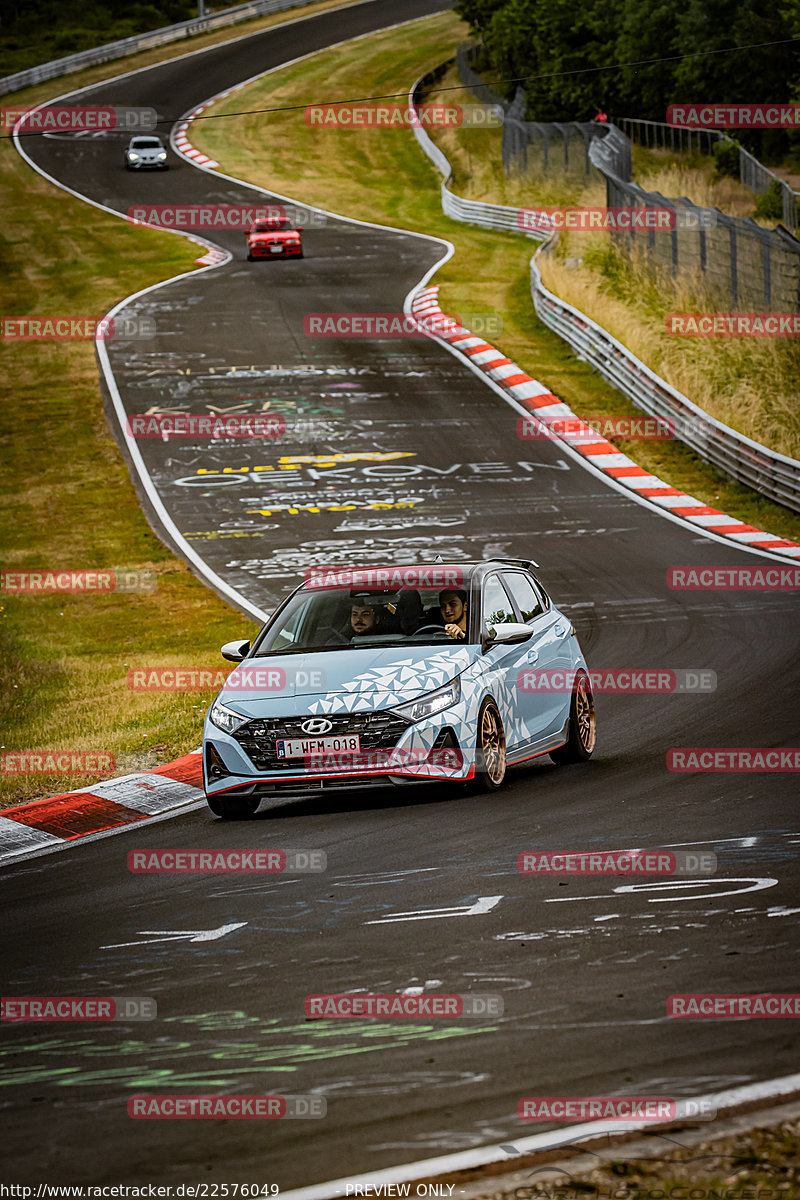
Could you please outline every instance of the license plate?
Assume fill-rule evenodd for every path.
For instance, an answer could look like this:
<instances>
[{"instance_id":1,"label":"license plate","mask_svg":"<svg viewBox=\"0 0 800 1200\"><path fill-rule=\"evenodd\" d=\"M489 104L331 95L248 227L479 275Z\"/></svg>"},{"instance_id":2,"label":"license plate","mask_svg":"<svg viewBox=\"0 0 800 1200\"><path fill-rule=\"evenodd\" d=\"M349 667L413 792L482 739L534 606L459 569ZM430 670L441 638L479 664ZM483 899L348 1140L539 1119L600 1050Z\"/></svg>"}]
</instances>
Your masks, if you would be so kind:
<instances>
[{"instance_id":1,"label":"license plate","mask_svg":"<svg viewBox=\"0 0 800 1200\"><path fill-rule=\"evenodd\" d=\"M269 247L269 252L274 254L278 253L282 253L284 247L277 245L273 245Z\"/></svg>"},{"instance_id":2,"label":"license plate","mask_svg":"<svg viewBox=\"0 0 800 1200\"><path fill-rule=\"evenodd\" d=\"M276 741L276 754L279 759L300 758L325 754L359 751L360 747L360 737L356 735L344 735L336 737L325 737L305 739L284 739Z\"/></svg>"}]
</instances>

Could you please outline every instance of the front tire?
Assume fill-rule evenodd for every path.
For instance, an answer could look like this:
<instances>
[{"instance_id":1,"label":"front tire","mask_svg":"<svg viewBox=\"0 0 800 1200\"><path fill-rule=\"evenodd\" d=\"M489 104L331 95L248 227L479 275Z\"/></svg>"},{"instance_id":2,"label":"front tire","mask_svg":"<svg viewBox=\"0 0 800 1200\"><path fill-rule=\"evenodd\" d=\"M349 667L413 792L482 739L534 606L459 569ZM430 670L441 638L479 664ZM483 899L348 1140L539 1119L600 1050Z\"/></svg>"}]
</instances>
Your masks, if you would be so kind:
<instances>
[{"instance_id":1,"label":"front tire","mask_svg":"<svg viewBox=\"0 0 800 1200\"><path fill-rule=\"evenodd\" d=\"M596 742L596 724L594 700L588 675L582 671L577 674L574 682L570 707L568 737L564 745L549 752L553 761L559 764L564 764L587 761L593 754Z\"/></svg>"},{"instance_id":2,"label":"front tire","mask_svg":"<svg viewBox=\"0 0 800 1200\"><path fill-rule=\"evenodd\" d=\"M501 717L494 700L488 697L483 702L479 711L477 726L475 776L475 788L479 791L496 791L503 785L507 769L506 740Z\"/></svg>"},{"instance_id":3,"label":"front tire","mask_svg":"<svg viewBox=\"0 0 800 1200\"><path fill-rule=\"evenodd\" d=\"M240 820L247 819L253 816L257 810L260 802L258 798L249 796L241 797L223 797L212 795L206 795L207 804L213 813L225 820Z\"/></svg>"}]
</instances>

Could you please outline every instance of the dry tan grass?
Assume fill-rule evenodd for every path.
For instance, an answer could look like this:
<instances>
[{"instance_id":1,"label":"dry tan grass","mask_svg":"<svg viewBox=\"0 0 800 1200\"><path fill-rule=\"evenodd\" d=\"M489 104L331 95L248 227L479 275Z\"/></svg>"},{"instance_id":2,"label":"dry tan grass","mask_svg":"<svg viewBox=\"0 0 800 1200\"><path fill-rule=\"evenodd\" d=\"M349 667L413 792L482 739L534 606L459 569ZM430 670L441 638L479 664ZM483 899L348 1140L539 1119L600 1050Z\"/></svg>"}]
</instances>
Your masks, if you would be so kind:
<instances>
[{"instance_id":1,"label":"dry tan grass","mask_svg":"<svg viewBox=\"0 0 800 1200\"><path fill-rule=\"evenodd\" d=\"M290 112L270 115L270 137L265 139L254 115L198 126L194 142L224 165L226 172L304 201L367 220L419 230L451 239L457 252L436 275L442 306L452 313L482 311L502 314L503 333L492 340L581 415L637 416L638 410L570 352L563 341L536 319L531 303L528 262L535 244L514 234L498 234L459 224L442 216L438 175L423 155L410 131L363 130L359 133L309 129ZM400 91L426 70L451 57L465 30L450 12L402 30L377 35L354 45L316 55L305 63L275 73L213 108L213 113L231 113L276 104L303 104L309 96L348 96ZM619 444L643 466L710 504L793 540L800 540L800 517L725 479L678 442L639 441ZM449 129L435 139L463 138L474 167L478 162L477 146L487 147L486 177L503 183L497 132L465 130L455 136ZM589 202L603 203L605 194L593 184ZM517 202L509 191L494 198Z\"/></svg>"},{"instance_id":2,"label":"dry tan grass","mask_svg":"<svg viewBox=\"0 0 800 1200\"><path fill-rule=\"evenodd\" d=\"M700 277L674 280L668 272L654 271L642 255L630 259L614 252L609 234L568 233L561 236L556 251L539 256L543 280L550 290L591 317L698 406L745 435L791 457L800 457L800 354L796 342L783 338L680 338L666 333L665 320L670 312L726 311L730 303L707 292ZM533 154L525 175L505 176L501 163L501 130L439 129L432 136L454 165L454 188L459 194L490 202L531 207L560 204L587 207L606 204L605 183L596 171L586 184L576 174L539 176ZM634 179L646 190L673 197L689 196L697 205L715 207L735 217L753 216L755 202L754 194L731 177L716 177L713 162L698 156L682 161L673 151L634 149ZM455 68L451 68L430 100L443 101L455 93L446 90L459 82ZM757 223L770 229L775 224L765 219Z\"/></svg>"}]
</instances>

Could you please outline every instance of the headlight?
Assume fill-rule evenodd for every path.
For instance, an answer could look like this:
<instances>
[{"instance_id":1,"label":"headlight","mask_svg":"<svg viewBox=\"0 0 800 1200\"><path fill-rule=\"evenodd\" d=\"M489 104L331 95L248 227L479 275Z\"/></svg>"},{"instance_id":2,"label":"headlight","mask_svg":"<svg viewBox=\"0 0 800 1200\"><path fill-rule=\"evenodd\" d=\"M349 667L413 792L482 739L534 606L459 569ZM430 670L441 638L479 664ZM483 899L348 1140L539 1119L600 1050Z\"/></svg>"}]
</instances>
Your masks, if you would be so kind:
<instances>
[{"instance_id":1,"label":"headlight","mask_svg":"<svg viewBox=\"0 0 800 1200\"><path fill-rule=\"evenodd\" d=\"M163 152L158 155L159 160L166 160L167 156L166 152Z\"/></svg>"},{"instance_id":2,"label":"headlight","mask_svg":"<svg viewBox=\"0 0 800 1200\"><path fill-rule=\"evenodd\" d=\"M136 161L139 159L139 155L134 152L128 152L128 158L132 161Z\"/></svg>"},{"instance_id":3,"label":"headlight","mask_svg":"<svg viewBox=\"0 0 800 1200\"><path fill-rule=\"evenodd\" d=\"M460 677L457 677L445 686L428 693L417 700L401 705L390 710L397 715L414 722L430 717L458 702L461 697Z\"/></svg>"},{"instance_id":4,"label":"headlight","mask_svg":"<svg viewBox=\"0 0 800 1200\"><path fill-rule=\"evenodd\" d=\"M219 728L228 733L233 733L245 722L246 718L236 713L218 701L215 701L209 713L210 720Z\"/></svg>"}]
</instances>

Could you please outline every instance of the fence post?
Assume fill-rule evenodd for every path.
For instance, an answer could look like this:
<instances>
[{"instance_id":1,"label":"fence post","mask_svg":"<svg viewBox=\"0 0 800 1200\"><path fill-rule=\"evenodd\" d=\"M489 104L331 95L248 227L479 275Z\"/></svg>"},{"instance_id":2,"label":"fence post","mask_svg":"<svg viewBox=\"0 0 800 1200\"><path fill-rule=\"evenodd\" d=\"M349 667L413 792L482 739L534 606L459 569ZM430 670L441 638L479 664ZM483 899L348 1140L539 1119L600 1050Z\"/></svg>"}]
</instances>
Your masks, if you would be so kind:
<instances>
[{"instance_id":1,"label":"fence post","mask_svg":"<svg viewBox=\"0 0 800 1200\"><path fill-rule=\"evenodd\" d=\"M736 229L732 222L724 221L728 228L729 235L730 257L730 271L731 287L732 309L737 311L739 306L738 297L738 273L737 250L737 242Z\"/></svg>"}]
</instances>

